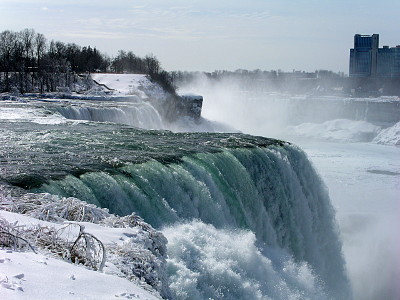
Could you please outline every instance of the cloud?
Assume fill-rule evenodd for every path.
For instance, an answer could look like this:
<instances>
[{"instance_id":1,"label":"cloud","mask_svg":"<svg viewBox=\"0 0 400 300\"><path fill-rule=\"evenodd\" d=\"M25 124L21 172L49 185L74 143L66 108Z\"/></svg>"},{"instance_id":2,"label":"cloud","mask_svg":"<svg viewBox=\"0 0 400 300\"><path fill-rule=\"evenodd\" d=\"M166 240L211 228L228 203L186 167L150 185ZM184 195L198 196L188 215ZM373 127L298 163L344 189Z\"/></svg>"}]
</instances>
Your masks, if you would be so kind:
<instances>
[{"instance_id":1,"label":"cloud","mask_svg":"<svg viewBox=\"0 0 400 300\"><path fill-rule=\"evenodd\" d=\"M273 17L270 11L265 9L261 10L253 9L243 9L227 8L227 6L219 7L196 6L192 5L178 6L174 6L152 7L143 5L141 6L135 6L128 10L135 16L143 17L144 16L152 18L184 18L182 19L190 18L194 20L198 18L224 18L228 17L237 18L254 18L263 19Z\"/></svg>"},{"instance_id":2,"label":"cloud","mask_svg":"<svg viewBox=\"0 0 400 300\"><path fill-rule=\"evenodd\" d=\"M124 39L129 37L125 34L106 31L90 30L81 30L77 31L63 31L59 32L59 36L71 37L75 38L96 39Z\"/></svg>"}]
</instances>

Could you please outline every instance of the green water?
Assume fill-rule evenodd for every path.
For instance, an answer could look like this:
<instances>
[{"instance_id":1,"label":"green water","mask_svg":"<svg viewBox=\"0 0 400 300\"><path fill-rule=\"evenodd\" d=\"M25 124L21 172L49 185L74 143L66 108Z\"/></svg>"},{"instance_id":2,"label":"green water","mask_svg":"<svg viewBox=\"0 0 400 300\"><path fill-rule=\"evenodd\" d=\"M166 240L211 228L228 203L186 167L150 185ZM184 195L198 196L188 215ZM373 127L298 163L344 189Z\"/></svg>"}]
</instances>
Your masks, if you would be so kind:
<instances>
[{"instance_id":1,"label":"green water","mask_svg":"<svg viewBox=\"0 0 400 300\"><path fill-rule=\"evenodd\" d=\"M186 133L174 133L167 131L158 131L144 130L113 123L83 122L79 123L69 122L62 124L39 124L31 122L19 121L10 122L0 121L0 171L0 180L26 189L37 187L51 179L60 179L68 175L78 176L88 172L101 171L113 173L116 169L131 163L135 164L153 160L163 163L179 162L185 156L196 153L212 153L219 152L226 148L244 148L274 145L284 145L282 141L240 134Z\"/></svg>"}]
</instances>

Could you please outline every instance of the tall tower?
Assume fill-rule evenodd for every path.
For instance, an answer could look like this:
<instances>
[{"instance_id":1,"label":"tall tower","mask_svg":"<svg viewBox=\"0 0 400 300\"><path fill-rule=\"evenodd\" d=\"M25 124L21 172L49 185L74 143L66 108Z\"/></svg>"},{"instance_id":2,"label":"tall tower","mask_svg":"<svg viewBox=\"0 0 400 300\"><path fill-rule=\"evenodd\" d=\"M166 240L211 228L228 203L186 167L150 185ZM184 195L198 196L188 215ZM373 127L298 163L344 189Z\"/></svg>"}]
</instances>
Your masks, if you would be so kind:
<instances>
[{"instance_id":1,"label":"tall tower","mask_svg":"<svg viewBox=\"0 0 400 300\"><path fill-rule=\"evenodd\" d=\"M371 58L371 76L376 76L377 74L377 59L378 55L379 39L379 34L374 34L372 35L372 39Z\"/></svg>"},{"instance_id":2,"label":"tall tower","mask_svg":"<svg viewBox=\"0 0 400 300\"><path fill-rule=\"evenodd\" d=\"M354 37L354 48L350 50L350 64L349 73L351 77L365 77L376 76L377 72L377 62L379 42L379 34L368 35L364 35L356 34Z\"/></svg>"}]
</instances>

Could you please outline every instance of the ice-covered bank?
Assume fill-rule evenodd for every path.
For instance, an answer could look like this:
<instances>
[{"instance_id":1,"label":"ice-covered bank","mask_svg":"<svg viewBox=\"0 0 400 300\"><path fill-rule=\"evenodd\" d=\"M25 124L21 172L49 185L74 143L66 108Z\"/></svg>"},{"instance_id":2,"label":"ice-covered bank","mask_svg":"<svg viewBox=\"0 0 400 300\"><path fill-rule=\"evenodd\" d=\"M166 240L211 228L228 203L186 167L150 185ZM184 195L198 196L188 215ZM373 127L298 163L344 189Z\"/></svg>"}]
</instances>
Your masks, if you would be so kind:
<instances>
[{"instance_id":1,"label":"ice-covered bank","mask_svg":"<svg viewBox=\"0 0 400 300\"><path fill-rule=\"evenodd\" d=\"M22 299L69 299L73 300L78 299L91 299L95 300L100 299L146 299L151 300L159 298L142 289L137 287L127 280L122 278L101 273L94 272L81 267L77 267L53 258L31 252L23 252L4 250L0 250L0 295L1 299L13 300Z\"/></svg>"},{"instance_id":2,"label":"ice-covered bank","mask_svg":"<svg viewBox=\"0 0 400 300\"><path fill-rule=\"evenodd\" d=\"M165 270L166 239L137 216L133 215L122 218L111 215L104 209L100 209L73 198L60 198L45 194L26 194L16 198L6 194L3 186L0 196L0 208L8 210L0 210L0 295L2 299L109 299L117 297L123 299L161 299L160 295L169 298L169 291Z\"/></svg>"}]
</instances>

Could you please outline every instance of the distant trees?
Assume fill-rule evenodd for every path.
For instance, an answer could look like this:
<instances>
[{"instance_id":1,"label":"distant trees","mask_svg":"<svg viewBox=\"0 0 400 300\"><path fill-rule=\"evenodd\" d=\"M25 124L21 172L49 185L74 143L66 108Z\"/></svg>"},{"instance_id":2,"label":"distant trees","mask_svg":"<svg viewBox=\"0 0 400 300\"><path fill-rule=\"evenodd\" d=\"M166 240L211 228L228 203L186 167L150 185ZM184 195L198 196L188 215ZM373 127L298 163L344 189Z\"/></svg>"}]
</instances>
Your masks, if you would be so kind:
<instances>
[{"instance_id":1,"label":"distant trees","mask_svg":"<svg viewBox=\"0 0 400 300\"><path fill-rule=\"evenodd\" d=\"M9 90L10 86L10 73L14 68L16 64L15 59L16 61L17 45L17 35L13 32L7 30L0 33L0 69L4 74L4 79L5 89Z\"/></svg>"},{"instance_id":2,"label":"distant trees","mask_svg":"<svg viewBox=\"0 0 400 300\"><path fill-rule=\"evenodd\" d=\"M128 73L146 73L146 66L144 60L141 58L136 56L132 51L126 52L122 50L120 50L117 56L112 60L111 64L111 68L114 72L119 73L127 72Z\"/></svg>"},{"instance_id":3,"label":"distant trees","mask_svg":"<svg viewBox=\"0 0 400 300\"><path fill-rule=\"evenodd\" d=\"M162 69L160 62L152 55L141 58L132 53L120 50L115 58L110 58L91 46L82 47L73 43L66 44L59 41L48 41L43 34L37 33L32 29L25 29L19 32L7 30L0 33L0 92L7 92L17 89L20 93L31 92L52 92L61 87L70 88L76 80L77 74L82 73L105 72L147 74L167 90L174 94L175 88L170 74Z\"/></svg>"},{"instance_id":4,"label":"distant trees","mask_svg":"<svg viewBox=\"0 0 400 300\"><path fill-rule=\"evenodd\" d=\"M174 94L176 88L175 88L172 75L166 71L162 69L161 65L157 58L153 55L148 55L144 58L141 58L132 53L131 51L127 52L120 50L117 56L111 62L111 71L118 73L129 73L148 74L153 80L157 82L166 90Z\"/></svg>"}]
</instances>

